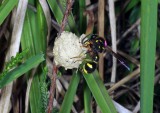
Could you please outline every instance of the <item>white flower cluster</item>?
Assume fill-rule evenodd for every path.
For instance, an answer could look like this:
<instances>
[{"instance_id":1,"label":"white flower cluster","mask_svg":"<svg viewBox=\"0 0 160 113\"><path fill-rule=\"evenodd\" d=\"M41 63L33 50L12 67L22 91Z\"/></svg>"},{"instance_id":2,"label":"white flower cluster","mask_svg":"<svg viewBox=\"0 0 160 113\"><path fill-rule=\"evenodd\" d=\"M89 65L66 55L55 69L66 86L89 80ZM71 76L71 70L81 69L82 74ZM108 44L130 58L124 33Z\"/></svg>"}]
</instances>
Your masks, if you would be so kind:
<instances>
[{"instance_id":1,"label":"white flower cluster","mask_svg":"<svg viewBox=\"0 0 160 113\"><path fill-rule=\"evenodd\" d=\"M87 49L83 47L81 43L81 39L82 39L86 36L84 34L80 36L80 38L79 38L74 34L70 32L65 31L64 30L58 38L57 37L54 44L53 53L54 57L54 61L56 65L65 67L65 69L69 69L78 68L80 64L81 64L83 60L86 56Z\"/></svg>"}]
</instances>

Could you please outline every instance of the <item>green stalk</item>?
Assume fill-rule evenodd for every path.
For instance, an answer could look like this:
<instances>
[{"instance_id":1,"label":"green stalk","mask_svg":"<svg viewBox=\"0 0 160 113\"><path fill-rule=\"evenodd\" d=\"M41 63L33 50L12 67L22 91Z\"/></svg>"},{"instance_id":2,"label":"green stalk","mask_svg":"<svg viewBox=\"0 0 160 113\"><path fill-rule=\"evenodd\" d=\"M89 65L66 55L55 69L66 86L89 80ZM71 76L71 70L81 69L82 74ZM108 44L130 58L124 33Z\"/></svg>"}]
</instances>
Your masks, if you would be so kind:
<instances>
[{"instance_id":1,"label":"green stalk","mask_svg":"<svg viewBox=\"0 0 160 113\"><path fill-rule=\"evenodd\" d=\"M63 102L61 106L60 111L59 113L70 113L71 111L71 109L73 102L77 89L80 79L80 75L77 73L75 71L72 77L72 80L71 81L68 89L65 95Z\"/></svg>"},{"instance_id":2,"label":"green stalk","mask_svg":"<svg viewBox=\"0 0 160 113\"><path fill-rule=\"evenodd\" d=\"M80 29L80 33L82 33L80 34L85 33L86 29L83 28L86 28L86 16L84 16L84 12L86 8L85 6L86 4L85 5L85 0L79 0L79 15L80 25L79 23Z\"/></svg>"},{"instance_id":3,"label":"green stalk","mask_svg":"<svg viewBox=\"0 0 160 113\"><path fill-rule=\"evenodd\" d=\"M157 22L157 4L158 4L157 0L141 0L141 41L141 45L140 49L141 53L140 59L141 67L141 78L140 76L141 82L141 97L140 101L141 105L141 113L153 113L153 98L154 84L155 66L155 59L156 41Z\"/></svg>"},{"instance_id":4,"label":"green stalk","mask_svg":"<svg viewBox=\"0 0 160 113\"><path fill-rule=\"evenodd\" d=\"M101 110L102 113L117 113L117 112L114 105L113 104L112 100L109 95L101 79L100 78L98 71L97 70L92 74L83 74L83 75L90 90L93 96Z\"/></svg>"},{"instance_id":5,"label":"green stalk","mask_svg":"<svg viewBox=\"0 0 160 113\"><path fill-rule=\"evenodd\" d=\"M92 113L93 111L92 110L92 106L91 102L92 98L90 90L86 83L84 85L84 112L87 113Z\"/></svg>"}]
</instances>

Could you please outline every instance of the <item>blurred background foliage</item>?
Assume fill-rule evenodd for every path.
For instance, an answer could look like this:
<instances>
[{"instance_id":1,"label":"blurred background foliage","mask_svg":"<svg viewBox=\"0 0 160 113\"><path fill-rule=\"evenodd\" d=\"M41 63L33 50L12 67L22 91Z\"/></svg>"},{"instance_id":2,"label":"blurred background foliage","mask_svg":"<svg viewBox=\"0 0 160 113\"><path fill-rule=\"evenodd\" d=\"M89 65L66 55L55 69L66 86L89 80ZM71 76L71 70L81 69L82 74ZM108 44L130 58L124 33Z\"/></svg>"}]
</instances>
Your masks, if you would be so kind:
<instances>
[{"instance_id":1,"label":"blurred background foliage","mask_svg":"<svg viewBox=\"0 0 160 113\"><path fill-rule=\"evenodd\" d=\"M99 113L100 111L104 113L116 113L116 110L121 113L136 113L148 111L156 113L160 113L160 83L160 61L159 56L160 46L160 9L159 1L146 0L114 0L114 5L116 25L116 38L117 53L121 55L121 56L130 68L129 72L119 61L117 64L116 78L115 83L111 82L112 74L112 54L106 51L103 55L104 57L103 74L103 82L100 78L97 69L94 73L86 75L80 72L76 73L76 70L66 70L62 67L59 67L55 83L56 85L52 113L71 113ZM45 1L41 0L0 0L0 74L0 109L1 113L43 113L47 112L50 91L50 87L52 83L52 74L54 63L53 50L54 42L61 26L67 4L67 0L49 0ZM73 32L78 36L89 33L99 34L99 13L98 11L101 6L97 0L74 0L72 8L67 20L65 30ZM104 15L104 23L100 24L104 26L104 37L107 41L108 46L112 46L112 42L113 38L111 32L112 32L109 15L110 9L108 4L109 0L105 0ZM19 37L13 38L17 33ZM14 48L17 44L19 48ZM148 59L148 61L144 60L139 59ZM6 86L9 82L11 84ZM95 19L91 21L93 17ZM147 89L150 93L147 93ZM6 60L8 58L11 60Z\"/></svg>"}]
</instances>

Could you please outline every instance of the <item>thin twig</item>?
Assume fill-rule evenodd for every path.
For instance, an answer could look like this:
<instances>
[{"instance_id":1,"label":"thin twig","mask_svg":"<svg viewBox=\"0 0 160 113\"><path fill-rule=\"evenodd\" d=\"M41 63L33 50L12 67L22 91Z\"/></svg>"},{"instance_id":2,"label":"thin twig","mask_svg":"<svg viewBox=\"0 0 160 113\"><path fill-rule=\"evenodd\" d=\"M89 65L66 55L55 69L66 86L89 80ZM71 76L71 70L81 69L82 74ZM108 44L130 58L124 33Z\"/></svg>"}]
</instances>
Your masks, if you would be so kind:
<instances>
[{"instance_id":1,"label":"thin twig","mask_svg":"<svg viewBox=\"0 0 160 113\"><path fill-rule=\"evenodd\" d=\"M140 19L138 19L126 32L122 35L122 39L124 37L129 33L136 27L140 24Z\"/></svg>"},{"instance_id":2,"label":"thin twig","mask_svg":"<svg viewBox=\"0 0 160 113\"><path fill-rule=\"evenodd\" d=\"M53 28L54 28L58 31L60 31L60 26L56 21L52 19L51 21L52 23Z\"/></svg>"},{"instance_id":3,"label":"thin twig","mask_svg":"<svg viewBox=\"0 0 160 113\"><path fill-rule=\"evenodd\" d=\"M53 75L51 79L51 85L50 90L49 101L47 109L47 113L52 113L53 106L54 94L55 94L56 82L57 71L57 67L55 66L53 66Z\"/></svg>"},{"instance_id":4,"label":"thin twig","mask_svg":"<svg viewBox=\"0 0 160 113\"><path fill-rule=\"evenodd\" d=\"M58 34L59 37L60 35L64 30L68 19L68 17L70 12L72 8L71 8L73 4L73 0L67 0L67 5L66 10L64 14L64 17L63 17L61 25L60 30Z\"/></svg>"},{"instance_id":5,"label":"thin twig","mask_svg":"<svg viewBox=\"0 0 160 113\"><path fill-rule=\"evenodd\" d=\"M138 75L139 75L140 71L140 68L138 68L130 74L128 75L124 78L112 86L108 91L110 93L116 89L124 84L130 80L134 77Z\"/></svg>"},{"instance_id":6,"label":"thin twig","mask_svg":"<svg viewBox=\"0 0 160 113\"><path fill-rule=\"evenodd\" d=\"M109 6L109 13L110 25L111 29L112 43L112 48L114 52L117 52L116 41L116 21L115 14L114 5L114 1L113 0L109 0L108 2ZM113 64L112 69L111 82L115 82L116 76L116 69L117 61L115 57L113 57Z\"/></svg>"},{"instance_id":7,"label":"thin twig","mask_svg":"<svg viewBox=\"0 0 160 113\"><path fill-rule=\"evenodd\" d=\"M31 76L28 81L27 86L26 94L25 101L25 113L28 113L29 99L29 95L32 82L33 78L33 77L35 74L37 70L37 68L36 68L32 71Z\"/></svg>"},{"instance_id":8,"label":"thin twig","mask_svg":"<svg viewBox=\"0 0 160 113\"><path fill-rule=\"evenodd\" d=\"M140 24L140 19L138 19L134 24L123 33L122 38L121 37L118 41L117 39L117 44L119 44L120 40L124 39L128 34Z\"/></svg>"},{"instance_id":9,"label":"thin twig","mask_svg":"<svg viewBox=\"0 0 160 113\"><path fill-rule=\"evenodd\" d=\"M87 15L88 15L88 23L86 31L85 35L86 34L87 35L92 33L94 25L94 15L92 10L86 10L84 14Z\"/></svg>"},{"instance_id":10,"label":"thin twig","mask_svg":"<svg viewBox=\"0 0 160 113\"><path fill-rule=\"evenodd\" d=\"M57 72L57 68L54 64L53 69L53 75L51 79L51 83L50 90L49 100L47 109L47 113L51 113L53 108L53 104L54 96L56 85L56 80ZM61 25L58 35L58 38L63 31L64 31L67 21L69 14L71 10L71 8L73 4L73 0L67 0L66 11L65 11L63 19Z\"/></svg>"},{"instance_id":11,"label":"thin twig","mask_svg":"<svg viewBox=\"0 0 160 113\"><path fill-rule=\"evenodd\" d=\"M105 9L105 0L99 0L98 5L98 32L99 36L104 38L104 24L105 22L104 23L105 18L105 14L104 16L105 12L104 13ZM100 54L99 61L99 73L102 80L103 80L104 70L104 59L103 54Z\"/></svg>"}]
</instances>

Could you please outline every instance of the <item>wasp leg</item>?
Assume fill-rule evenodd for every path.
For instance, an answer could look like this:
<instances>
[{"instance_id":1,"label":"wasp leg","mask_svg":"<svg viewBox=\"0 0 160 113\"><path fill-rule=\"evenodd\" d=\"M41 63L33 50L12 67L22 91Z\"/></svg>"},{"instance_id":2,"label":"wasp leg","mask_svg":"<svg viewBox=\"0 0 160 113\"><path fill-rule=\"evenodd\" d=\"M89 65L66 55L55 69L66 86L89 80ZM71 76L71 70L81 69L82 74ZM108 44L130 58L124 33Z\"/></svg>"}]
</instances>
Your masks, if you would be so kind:
<instances>
[{"instance_id":1,"label":"wasp leg","mask_svg":"<svg viewBox=\"0 0 160 113\"><path fill-rule=\"evenodd\" d=\"M86 58L83 56L87 53L83 53L83 50L79 55L71 58L70 59L78 58L82 59Z\"/></svg>"}]
</instances>

